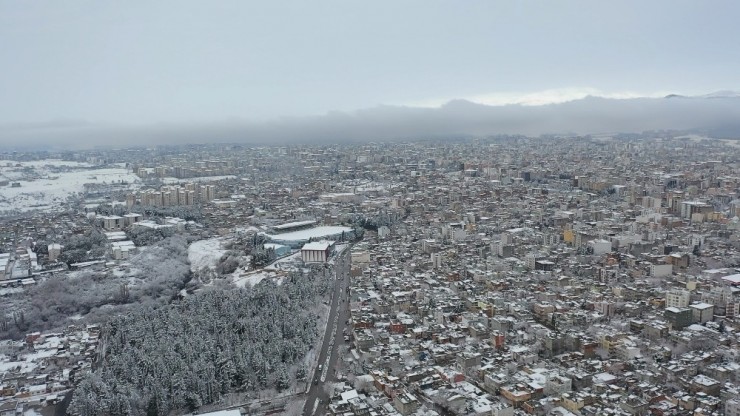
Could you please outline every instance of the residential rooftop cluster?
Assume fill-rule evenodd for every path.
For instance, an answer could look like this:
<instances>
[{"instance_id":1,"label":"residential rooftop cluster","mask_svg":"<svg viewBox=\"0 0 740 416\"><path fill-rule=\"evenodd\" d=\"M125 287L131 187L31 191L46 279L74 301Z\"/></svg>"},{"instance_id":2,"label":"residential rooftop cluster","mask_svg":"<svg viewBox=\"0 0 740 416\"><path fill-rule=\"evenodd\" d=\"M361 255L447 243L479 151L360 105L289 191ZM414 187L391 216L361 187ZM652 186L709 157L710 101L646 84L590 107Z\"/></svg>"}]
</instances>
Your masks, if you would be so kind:
<instances>
[{"instance_id":1,"label":"residential rooftop cluster","mask_svg":"<svg viewBox=\"0 0 740 416\"><path fill-rule=\"evenodd\" d=\"M5 355L0 356L0 414L7 415L21 414L30 408L58 404L74 388L76 377L82 372L89 370L97 358L100 329L96 324L83 327L72 325L60 332L41 333L37 332L28 334L25 340L3 345Z\"/></svg>"},{"instance_id":2,"label":"residential rooftop cluster","mask_svg":"<svg viewBox=\"0 0 740 416\"><path fill-rule=\"evenodd\" d=\"M445 161L425 158L394 165L407 184L379 196L391 217L395 211L403 218L366 235L363 243L353 246L352 353L350 369L373 376L374 392L381 392L400 414L513 414L737 414L740 370L737 323L740 300L738 217L738 149L693 141L515 141L504 144L463 146L455 153L459 169L445 169ZM333 409L336 415L353 409L349 401ZM378 401L368 397L364 405Z\"/></svg>"}]
</instances>

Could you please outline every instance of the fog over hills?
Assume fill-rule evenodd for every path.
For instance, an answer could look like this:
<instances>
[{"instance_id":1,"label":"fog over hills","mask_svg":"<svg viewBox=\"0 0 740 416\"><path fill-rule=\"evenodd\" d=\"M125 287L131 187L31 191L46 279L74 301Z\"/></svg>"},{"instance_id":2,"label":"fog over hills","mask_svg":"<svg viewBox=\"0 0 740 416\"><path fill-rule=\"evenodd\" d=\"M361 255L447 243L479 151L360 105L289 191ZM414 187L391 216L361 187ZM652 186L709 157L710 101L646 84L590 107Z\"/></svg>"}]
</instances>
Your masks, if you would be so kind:
<instances>
[{"instance_id":1,"label":"fog over hills","mask_svg":"<svg viewBox=\"0 0 740 416\"><path fill-rule=\"evenodd\" d=\"M335 112L313 117L282 118L267 122L257 123L235 120L208 123L133 125L103 124L73 120L39 123L21 123L0 125L0 142L9 148L60 147L78 148L82 147L223 142L234 142L250 144L363 141L501 134L589 134L615 132L640 132L648 130L692 130L718 137L740 138L740 94L729 91L694 97L672 95L662 98L617 99L589 97L564 103L535 106L518 105L490 106L463 100L453 100L438 108L422 108L398 106L382 106L350 112Z\"/></svg>"}]
</instances>

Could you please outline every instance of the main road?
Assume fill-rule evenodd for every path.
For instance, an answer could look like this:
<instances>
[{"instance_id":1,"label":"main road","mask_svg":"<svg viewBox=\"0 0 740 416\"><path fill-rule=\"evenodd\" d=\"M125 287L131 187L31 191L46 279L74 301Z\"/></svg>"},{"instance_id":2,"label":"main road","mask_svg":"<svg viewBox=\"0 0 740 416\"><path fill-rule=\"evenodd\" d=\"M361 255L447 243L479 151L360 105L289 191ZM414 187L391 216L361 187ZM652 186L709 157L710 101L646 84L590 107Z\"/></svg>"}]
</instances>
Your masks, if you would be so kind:
<instances>
[{"instance_id":1,"label":"main road","mask_svg":"<svg viewBox=\"0 0 740 416\"><path fill-rule=\"evenodd\" d=\"M335 368L339 355L339 347L343 342L343 333L349 318L349 302L348 289L350 282L350 276L351 258L350 253L351 245L347 245L342 252L337 254L332 265L335 281L335 285L322 346L319 355L318 364L315 369L309 389L306 395L306 403L302 412L302 416L319 415L326 413L329 397L323 386L336 380Z\"/></svg>"}]
</instances>

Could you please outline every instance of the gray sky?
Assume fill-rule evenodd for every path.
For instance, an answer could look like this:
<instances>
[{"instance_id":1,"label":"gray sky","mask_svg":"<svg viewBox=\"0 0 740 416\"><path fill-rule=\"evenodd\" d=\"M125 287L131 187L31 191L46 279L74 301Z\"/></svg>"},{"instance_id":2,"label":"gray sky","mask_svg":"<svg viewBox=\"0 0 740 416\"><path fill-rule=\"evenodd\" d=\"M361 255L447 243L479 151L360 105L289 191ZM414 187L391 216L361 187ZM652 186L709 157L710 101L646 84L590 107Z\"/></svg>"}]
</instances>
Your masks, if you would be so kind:
<instances>
[{"instance_id":1,"label":"gray sky","mask_svg":"<svg viewBox=\"0 0 740 416\"><path fill-rule=\"evenodd\" d=\"M374 107L382 104L433 106L458 97L491 104L516 102L533 103L561 101L590 94L612 97L653 96L669 93L699 94L722 89L740 89L740 24L740 1L718 1L432 1L239 1L30 1L0 0L0 125L68 120L133 124L268 120L285 116L305 116Z\"/></svg>"}]
</instances>

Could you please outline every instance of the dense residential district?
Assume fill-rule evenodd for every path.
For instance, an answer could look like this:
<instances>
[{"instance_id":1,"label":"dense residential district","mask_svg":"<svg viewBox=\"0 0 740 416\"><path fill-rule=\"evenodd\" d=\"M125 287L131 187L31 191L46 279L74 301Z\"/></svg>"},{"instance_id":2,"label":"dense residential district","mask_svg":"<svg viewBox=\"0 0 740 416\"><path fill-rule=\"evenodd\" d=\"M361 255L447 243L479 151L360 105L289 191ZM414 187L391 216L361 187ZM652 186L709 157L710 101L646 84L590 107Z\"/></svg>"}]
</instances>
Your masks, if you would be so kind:
<instances>
[{"instance_id":1,"label":"dense residential district","mask_svg":"<svg viewBox=\"0 0 740 416\"><path fill-rule=\"evenodd\" d=\"M260 147L213 145L0 154L0 337L0 415L154 415L211 414L223 416L283 414L360 416L407 415L740 415L740 143L657 131L651 134L602 137L501 137L410 142Z\"/></svg>"}]
</instances>

